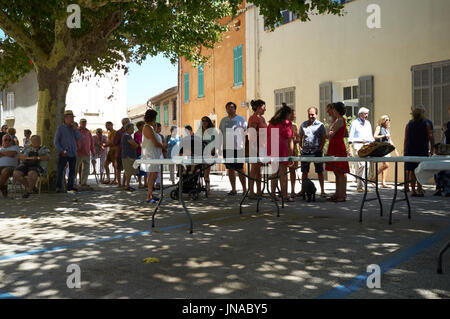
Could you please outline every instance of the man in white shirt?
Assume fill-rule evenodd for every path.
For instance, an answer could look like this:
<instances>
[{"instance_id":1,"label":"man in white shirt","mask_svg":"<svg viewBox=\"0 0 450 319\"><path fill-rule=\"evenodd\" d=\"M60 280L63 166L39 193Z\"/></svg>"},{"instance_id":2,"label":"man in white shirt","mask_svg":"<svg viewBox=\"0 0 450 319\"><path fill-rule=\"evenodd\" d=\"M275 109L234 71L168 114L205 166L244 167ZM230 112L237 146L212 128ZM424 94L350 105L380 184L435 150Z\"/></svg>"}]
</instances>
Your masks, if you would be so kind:
<instances>
[{"instance_id":1,"label":"man in white shirt","mask_svg":"<svg viewBox=\"0 0 450 319\"><path fill-rule=\"evenodd\" d=\"M244 140L245 132L248 127L247 121L243 117L236 114L237 105L231 101L226 104L226 111L228 116L223 118L220 123L219 129L223 137L223 158L234 158L245 157L245 144ZM244 192L245 194L247 189L246 184L246 179L244 173L244 163L228 163L226 166L232 190L227 195L236 195L236 171L237 171Z\"/></svg>"},{"instance_id":2,"label":"man in white shirt","mask_svg":"<svg viewBox=\"0 0 450 319\"><path fill-rule=\"evenodd\" d=\"M350 131L348 141L350 145L350 156L354 157L358 157L358 151L365 145L370 143L374 141L372 127L369 121L367 120L369 112L370 111L366 108L363 107L359 109L358 118L351 123ZM357 179L357 192L363 192L364 184L362 178L366 179L365 172L365 162L357 162L357 166L356 175L361 177ZM368 167L368 174L370 167Z\"/></svg>"}]
</instances>

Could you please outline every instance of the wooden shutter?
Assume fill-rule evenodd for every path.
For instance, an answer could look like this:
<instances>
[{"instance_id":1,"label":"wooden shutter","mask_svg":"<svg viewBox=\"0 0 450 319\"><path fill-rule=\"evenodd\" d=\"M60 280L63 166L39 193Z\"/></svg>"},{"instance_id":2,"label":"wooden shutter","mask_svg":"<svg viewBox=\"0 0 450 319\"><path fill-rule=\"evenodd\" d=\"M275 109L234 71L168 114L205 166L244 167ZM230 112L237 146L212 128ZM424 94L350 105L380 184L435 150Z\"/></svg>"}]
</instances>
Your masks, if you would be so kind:
<instances>
[{"instance_id":1,"label":"wooden shutter","mask_svg":"<svg viewBox=\"0 0 450 319\"><path fill-rule=\"evenodd\" d=\"M450 104L450 61L444 61L446 62L433 63L431 68L432 74L432 92L430 114L428 118L433 122L434 126L435 142L440 142L442 137L442 132L440 128L449 121L448 111L448 107Z\"/></svg>"},{"instance_id":2,"label":"wooden shutter","mask_svg":"<svg viewBox=\"0 0 450 319\"><path fill-rule=\"evenodd\" d=\"M326 82L319 85L319 109L320 113L319 116L319 120L323 122L327 122L326 106L331 103L332 103L332 96L333 92L332 87L332 82Z\"/></svg>"},{"instance_id":3,"label":"wooden shutter","mask_svg":"<svg viewBox=\"0 0 450 319\"><path fill-rule=\"evenodd\" d=\"M295 111L295 87L288 87L290 88L285 88L276 90L274 91L275 97L275 112L277 111L282 107L282 103L286 103L286 105L294 109Z\"/></svg>"},{"instance_id":4,"label":"wooden shutter","mask_svg":"<svg viewBox=\"0 0 450 319\"><path fill-rule=\"evenodd\" d=\"M202 65L198 67L198 96L199 98L204 97L204 65Z\"/></svg>"},{"instance_id":5,"label":"wooden shutter","mask_svg":"<svg viewBox=\"0 0 450 319\"><path fill-rule=\"evenodd\" d=\"M160 123L160 106L156 106L155 109L157 111L157 115L156 122L159 123Z\"/></svg>"},{"instance_id":6,"label":"wooden shutter","mask_svg":"<svg viewBox=\"0 0 450 319\"><path fill-rule=\"evenodd\" d=\"M374 77L370 75L368 76L364 76L359 78L359 99L358 97L359 103L359 107L364 107L370 110L369 115L369 120L373 126L374 124Z\"/></svg>"},{"instance_id":7,"label":"wooden shutter","mask_svg":"<svg viewBox=\"0 0 450 319\"><path fill-rule=\"evenodd\" d=\"M432 115L431 106L431 97L432 93L431 84L432 86L431 77L431 64L416 66L412 68L412 86L413 100L412 109L422 104L425 108L425 117L431 119Z\"/></svg>"},{"instance_id":8,"label":"wooden shutter","mask_svg":"<svg viewBox=\"0 0 450 319\"><path fill-rule=\"evenodd\" d=\"M189 73L185 73L184 76L184 102L187 103L189 102Z\"/></svg>"},{"instance_id":9,"label":"wooden shutter","mask_svg":"<svg viewBox=\"0 0 450 319\"><path fill-rule=\"evenodd\" d=\"M164 125L168 125L169 123L169 118L168 105L166 105L168 104L164 105Z\"/></svg>"},{"instance_id":10,"label":"wooden shutter","mask_svg":"<svg viewBox=\"0 0 450 319\"><path fill-rule=\"evenodd\" d=\"M240 45L234 48L233 49L234 70L234 86L242 85L243 83L243 45Z\"/></svg>"}]
</instances>

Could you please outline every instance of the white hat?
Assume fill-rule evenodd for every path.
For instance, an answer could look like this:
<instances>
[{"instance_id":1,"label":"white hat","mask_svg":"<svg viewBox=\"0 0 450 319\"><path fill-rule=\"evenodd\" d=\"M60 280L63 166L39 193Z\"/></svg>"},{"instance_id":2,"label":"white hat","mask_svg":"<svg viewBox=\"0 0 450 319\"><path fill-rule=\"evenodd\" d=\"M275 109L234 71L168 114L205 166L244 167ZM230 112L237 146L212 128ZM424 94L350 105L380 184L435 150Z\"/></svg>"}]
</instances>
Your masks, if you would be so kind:
<instances>
[{"instance_id":1,"label":"white hat","mask_svg":"<svg viewBox=\"0 0 450 319\"><path fill-rule=\"evenodd\" d=\"M358 112L358 115L362 113L369 113L369 109L365 108L366 107L361 107Z\"/></svg>"}]
</instances>

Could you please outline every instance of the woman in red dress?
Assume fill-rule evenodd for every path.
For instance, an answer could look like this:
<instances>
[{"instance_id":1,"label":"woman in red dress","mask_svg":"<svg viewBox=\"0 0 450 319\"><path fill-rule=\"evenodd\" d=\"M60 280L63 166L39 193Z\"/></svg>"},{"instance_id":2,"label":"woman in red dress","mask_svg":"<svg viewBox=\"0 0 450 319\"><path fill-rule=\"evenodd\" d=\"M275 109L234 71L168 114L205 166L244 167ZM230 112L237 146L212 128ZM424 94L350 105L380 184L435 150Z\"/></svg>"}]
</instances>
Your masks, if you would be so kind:
<instances>
[{"instance_id":1,"label":"woman in red dress","mask_svg":"<svg viewBox=\"0 0 450 319\"><path fill-rule=\"evenodd\" d=\"M331 119L331 123L328 135L329 142L328 149L326 156L347 157L347 150L343 138L348 137L348 133L345 119L343 116L346 112L345 105L341 102L337 103L329 104L327 107L327 112ZM348 162L330 162L326 164L325 169L328 171L333 171L336 179L336 192L328 199L335 202L344 202L346 199L346 188L347 184L346 173L349 173L349 166Z\"/></svg>"},{"instance_id":2,"label":"woman in red dress","mask_svg":"<svg viewBox=\"0 0 450 319\"><path fill-rule=\"evenodd\" d=\"M293 152L294 144L293 142L294 136L292 128L292 124L289 119L293 110L288 106L284 106L278 110L269 122L267 130L267 155L273 157L278 157L282 158L292 156ZM274 175L279 177L281 194L284 202L292 202L295 200L287 196L288 187L287 168L293 165L293 162L282 161L275 164L278 168L278 172ZM278 179L273 179L271 186L273 200L277 200L275 193L276 187L278 183ZM278 140L273 141L272 145L272 134L278 134Z\"/></svg>"}]
</instances>

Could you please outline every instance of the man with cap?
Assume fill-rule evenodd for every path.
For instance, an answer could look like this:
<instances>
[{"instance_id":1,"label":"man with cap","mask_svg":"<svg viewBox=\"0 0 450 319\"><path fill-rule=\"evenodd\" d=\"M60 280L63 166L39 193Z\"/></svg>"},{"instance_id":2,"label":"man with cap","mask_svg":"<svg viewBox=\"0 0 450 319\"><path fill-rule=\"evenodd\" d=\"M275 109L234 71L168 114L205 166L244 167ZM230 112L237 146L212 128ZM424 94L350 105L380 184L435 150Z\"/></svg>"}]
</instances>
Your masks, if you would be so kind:
<instances>
[{"instance_id":1,"label":"man with cap","mask_svg":"<svg viewBox=\"0 0 450 319\"><path fill-rule=\"evenodd\" d=\"M91 133L86 127L88 121L84 118L80 120L80 127L77 129L80 131L81 137L77 142L77 151L76 172L79 172L81 165L82 171L81 170L80 186L86 189L90 187L87 184L87 180L89 175L90 165L90 155L94 156L95 154L94 141Z\"/></svg>"},{"instance_id":2,"label":"man with cap","mask_svg":"<svg viewBox=\"0 0 450 319\"><path fill-rule=\"evenodd\" d=\"M75 171L76 167L77 149L76 141L81 139L81 132L74 127L74 113L70 110L66 110L64 113L64 123L57 128L54 140L54 144L58 153L58 160L56 178L56 188L58 193L64 193L65 191L62 186L62 182L65 170L66 164L69 163L69 174L67 188L68 191L78 191L74 186Z\"/></svg>"},{"instance_id":3,"label":"man with cap","mask_svg":"<svg viewBox=\"0 0 450 319\"><path fill-rule=\"evenodd\" d=\"M350 156L354 157L358 157L358 151L365 145L370 143L374 141L373 133L371 123L367 120L369 112L368 108L361 107L358 112L358 118L351 123L348 141L350 145ZM364 183L362 179L367 179L367 176L365 176L365 162L357 162L357 166L356 175L361 178L357 178L357 192L364 192ZM368 174L369 172L369 166L368 168Z\"/></svg>"}]
</instances>

